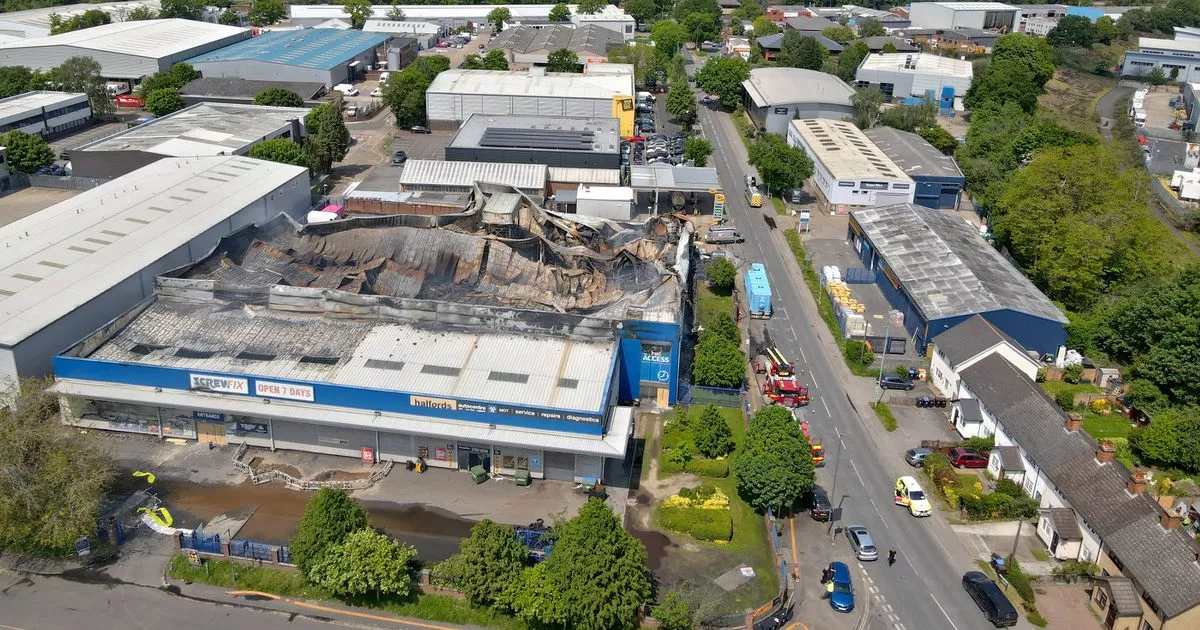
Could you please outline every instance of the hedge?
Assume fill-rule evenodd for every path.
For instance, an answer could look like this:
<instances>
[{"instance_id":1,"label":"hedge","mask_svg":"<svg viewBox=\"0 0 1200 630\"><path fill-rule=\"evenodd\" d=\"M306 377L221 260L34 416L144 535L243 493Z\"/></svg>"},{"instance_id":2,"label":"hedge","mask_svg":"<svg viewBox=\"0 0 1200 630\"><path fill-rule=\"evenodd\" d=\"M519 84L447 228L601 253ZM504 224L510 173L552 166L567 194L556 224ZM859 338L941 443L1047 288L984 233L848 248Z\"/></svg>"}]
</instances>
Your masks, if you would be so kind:
<instances>
[{"instance_id":1,"label":"hedge","mask_svg":"<svg viewBox=\"0 0 1200 630\"><path fill-rule=\"evenodd\" d=\"M1024 573L1016 559L1010 555L1006 560L1007 572L1005 577L1025 602L1033 605L1035 601L1035 595L1033 587L1028 576Z\"/></svg>"},{"instance_id":2,"label":"hedge","mask_svg":"<svg viewBox=\"0 0 1200 630\"><path fill-rule=\"evenodd\" d=\"M660 507L658 511L661 525L667 529L677 532L687 534L698 540L713 541L729 541L732 537L732 518L729 510L704 509L692 507Z\"/></svg>"},{"instance_id":3,"label":"hedge","mask_svg":"<svg viewBox=\"0 0 1200 630\"><path fill-rule=\"evenodd\" d=\"M729 472L729 462L728 458L716 460L704 458L693 458L682 468L686 472L709 478L724 478L728 476Z\"/></svg>"}]
</instances>

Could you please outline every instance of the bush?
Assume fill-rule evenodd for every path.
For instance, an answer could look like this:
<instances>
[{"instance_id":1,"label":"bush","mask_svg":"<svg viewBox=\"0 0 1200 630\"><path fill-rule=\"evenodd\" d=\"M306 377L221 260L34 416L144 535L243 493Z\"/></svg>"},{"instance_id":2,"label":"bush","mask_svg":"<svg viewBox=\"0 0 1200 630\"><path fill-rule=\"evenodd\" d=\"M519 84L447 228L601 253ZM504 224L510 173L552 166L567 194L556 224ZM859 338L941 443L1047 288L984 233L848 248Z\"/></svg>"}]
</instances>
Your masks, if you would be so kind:
<instances>
[{"instance_id":1,"label":"bush","mask_svg":"<svg viewBox=\"0 0 1200 630\"><path fill-rule=\"evenodd\" d=\"M1006 577L1008 581L1018 593L1024 601L1032 605L1035 601L1035 594L1029 577L1023 573L1015 557L1010 556L1005 559L1008 570Z\"/></svg>"},{"instance_id":2,"label":"bush","mask_svg":"<svg viewBox=\"0 0 1200 630\"><path fill-rule=\"evenodd\" d=\"M715 458L727 455L732 452L735 446L731 430L722 414L712 405L706 405L698 415L692 419L691 424L693 442L700 453L709 458Z\"/></svg>"},{"instance_id":3,"label":"bush","mask_svg":"<svg viewBox=\"0 0 1200 630\"><path fill-rule=\"evenodd\" d=\"M895 369L895 373L902 378L909 378L909 367L902 365L897 365Z\"/></svg>"},{"instance_id":4,"label":"bush","mask_svg":"<svg viewBox=\"0 0 1200 630\"><path fill-rule=\"evenodd\" d=\"M1093 401L1089 405L1092 412L1102 416L1107 416L1112 414L1112 404L1106 399L1101 398Z\"/></svg>"},{"instance_id":5,"label":"bush","mask_svg":"<svg viewBox=\"0 0 1200 630\"><path fill-rule=\"evenodd\" d=\"M1041 383L1046 381L1047 372L1045 368L1038 368L1036 372L1035 378L1035 382Z\"/></svg>"},{"instance_id":6,"label":"bush","mask_svg":"<svg viewBox=\"0 0 1200 630\"><path fill-rule=\"evenodd\" d=\"M1027 611L1027 620L1032 624L1038 627L1047 627L1048 621L1039 614L1036 610L1031 611Z\"/></svg>"},{"instance_id":7,"label":"bush","mask_svg":"<svg viewBox=\"0 0 1200 630\"><path fill-rule=\"evenodd\" d=\"M994 436L988 436L984 437L974 437L965 439L960 442L959 446L973 450L982 453L992 450L995 446Z\"/></svg>"},{"instance_id":8,"label":"bush","mask_svg":"<svg viewBox=\"0 0 1200 630\"><path fill-rule=\"evenodd\" d=\"M732 536L732 522L731 515L728 509L705 509L693 507L659 507L659 519L662 526L672 531L686 534L698 540L711 541L729 541Z\"/></svg>"},{"instance_id":9,"label":"bush","mask_svg":"<svg viewBox=\"0 0 1200 630\"><path fill-rule=\"evenodd\" d=\"M869 366L875 361L875 356L867 343L860 340L847 340L843 349L844 356L849 362L865 367Z\"/></svg>"},{"instance_id":10,"label":"bush","mask_svg":"<svg viewBox=\"0 0 1200 630\"><path fill-rule=\"evenodd\" d=\"M1062 562L1051 570L1054 575L1067 576L1076 576L1093 575L1098 572L1098 566L1094 563L1077 560L1067 560Z\"/></svg>"},{"instance_id":11,"label":"bush","mask_svg":"<svg viewBox=\"0 0 1200 630\"><path fill-rule=\"evenodd\" d=\"M725 258L718 258L706 266L705 273L709 286L716 292L723 295L728 295L731 291L735 284L736 270L732 262Z\"/></svg>"},{"instance_id":12,"label":"bush","mask_svg":"<svg viewBox=\"0 0 1200 630\"><path fill-rule=\"evenodd\" d=\"M1077 363L1066 366L1063 372L1063 380L1068 383L1073 384L1081 383L1083 368L1082 364Z\"/></svg>"},{"instance_id":13,"label":"bush","mask_svg":"<svg viewBox=\"0 0 1200 630\"><path fill-rule=\"evenodd\" d=\"M940 491L947 487L952 487L957 485L957 475L947 456L940 453L935 453L926 457L923 464L923 472L932 483L934 487Z\"/></svg>"},{"instance_id":14,"label":"bush","mask_svg":"<svg viewBox=\"0 0 1200 630\"><path fill-rule=\"evenodd\" d=\"M1058 391L1054 397L1056 403L1065 411L1070 411L1074 409L1074 393L1071 391Z\"/></svg>"},{"instance_id":15,"label":"bush","mask_svg":"<svg viewBox=\"0 0 1200 630\"><path fill-rule=\"evenodd\" d=\"M1015 498L1025 496L1020 486L1015 482L1008 478L1003 478L996 482L995 492Z\"/></svg>"},{"instance_id":16,"label":"bush","mask_svg":"<svg viewBox=\"0 0 1200 630\"><path fill-rule=\"evenodd\" d=\"M724 478L728 476L729 472L729 459L714 459L699 458L692 459L684 465L683 471L704 477L715 478Z\"/></svg>"}]
</instances>

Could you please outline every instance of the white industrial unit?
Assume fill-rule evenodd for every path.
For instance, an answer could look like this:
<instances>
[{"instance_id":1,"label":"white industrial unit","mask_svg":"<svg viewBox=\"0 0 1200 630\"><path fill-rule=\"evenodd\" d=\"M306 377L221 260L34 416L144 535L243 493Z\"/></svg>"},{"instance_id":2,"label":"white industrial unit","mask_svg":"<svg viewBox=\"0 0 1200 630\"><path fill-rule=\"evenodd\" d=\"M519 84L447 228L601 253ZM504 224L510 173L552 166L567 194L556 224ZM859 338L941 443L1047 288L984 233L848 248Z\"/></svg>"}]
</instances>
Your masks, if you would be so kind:
<instances>
[{"instance_id":1,"label":"white industrial unit","mask_svg":"<svg viewBox=\"0 0 1200 630\"><path fill-rule=\"evenodd\" d=\"M886 53L882 54L870 54L860 65L856 73L856 80L859 87L877 87L888 101L910 96L925 97L932 91L934 99L940 99L944 88L953 87L956 98L965 95L971 84L973 73L972 64L968 61L922 53Z\"/></svg>"},{"instance_id":2,"label":"white industrial unit","mask_svg":"<svg viewBox=\"0 0 1200 630\"><path fill-rule=\"evenodd\" d=\"M578 27L593 25L613 31L620 34L626 43L633 39L636 20L621 9L610 4L605 4L602 11L594 14L580 14L572 10L571 23Z\"/></svg>"},{"instance_id":3,"label":"white industrial unit","mask_svg":"<svg viewBox=\"0 0 1200 630\"><path fill-rule=\"evenodd\" d=\"M1164 74L1173 82L1187 83L1200 81L1200 39L1181 39L1171 40L1155 38L1139 37L1137 50L1126 52L1121 68L1121 76L1146 76L1155 68L1161 68Z\"/></svg>"},{"instance_id":4,"label":"white industrial unit","mask_svg":"<svg viewBox=\"0 0 1200 630\"><path fill-rule=\"evenodd\" d=\"M420 51L435 47L439 37L445 29L441 25L428 22L406 21L397 21L374 19L369 19L363 27L362 32L379 33L397 36L411 37L417 40Z\"/></svg>"},{"instance_id":5,"label":"white industrial unit","mask_svg":"<svg viewBox=\"0 0 1200 630\"><path fill-rule=\"evenodd\" d=\"M1017 28L1020 11L1017 7L997 2L988 2L913 2L910 7L911 27L937 29L973 28L989 30L1002 30L1006 32L1014 32Z\"/></svg>"},{"instance_id":6,"label":"white industrial unit","mask_svg":"<svg viewBox=\"0 0 1200 630\"><path fill-rule=\"evenodd\" d=\"M577 190L577 198L576 213L581 215L592 216L622 221L631 220L633 216L634 193L632 188L628 187L594 186L581 183Z\"/></svg>"},{"instance_id":7,"label":"white industrial unit","mask_svg":"<svg viewBox=\"0 0 1200 630\"><path fill-rule=\"evenodd\" d=\"M46 136L85 125L91 120L92 114L87 94L44 91L36 91L21 94L0 100L0 134L15 130L30 134Z\"/></svg>"},{"instance_id":8,"label":"white industrial unit","mask_svg":"<svg viewBox=\"0 0 1200 630\"><path fill-rule=\"evenodd\" d=\"M852 123L822 119L792 120L787 135L789 145L803 148L814 161L814 181L832 209L839 214L855 207L874 207L914 201L915 185L912 179L877 147Z\"/></svg>"},{"instance_id":9,"label":"white industrial unit","mask_svg":"<svg viewBox=\"0 0 1200 630\"><path fill-rule=\"evenodd\" d=\"M501 71L449 69L436 77L426 92L426 113L431 128L453 129L474 114L495 115L520 115L597 118L612 117L614 96L634 96L633 74L606 75L540 72L536 67L525 73Z\"/></svg>"},{"instance_id":10,"label":"white industrial unit","mask_svg":"<svg viewBox=\"0 0 1200 630\"><path fill-rule=\"evenodd\" d=\"M469 22L477 25L486 23L488 14L499 7L508 9L514 21L531 18L547 19L555 4L480 4L442 5L392 5L386 4L372 5L370 18L385 19L390 11L395 8L400 9L407 20L432 22L446 26L464 25ZM313 27L329 19L350 19L343 6L338 3L327 4L289 5L290 22L294 25ZM567 4L573 15L577 10L577 4Z\"/></svg>"}]
</instances>

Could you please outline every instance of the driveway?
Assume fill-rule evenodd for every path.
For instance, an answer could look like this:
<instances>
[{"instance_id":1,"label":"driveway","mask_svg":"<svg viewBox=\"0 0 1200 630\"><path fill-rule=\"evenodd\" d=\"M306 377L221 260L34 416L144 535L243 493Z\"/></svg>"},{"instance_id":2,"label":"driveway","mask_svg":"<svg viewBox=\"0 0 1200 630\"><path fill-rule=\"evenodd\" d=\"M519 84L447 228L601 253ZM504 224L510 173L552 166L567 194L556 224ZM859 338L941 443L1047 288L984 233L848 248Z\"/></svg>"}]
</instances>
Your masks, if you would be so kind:
<instances>
[{"instance_id":1,"label":"driveway","mask_svg":"<svg viewBox=\"0 0 1200 630\"><path fill-rule=\"evenodd\" d=\"M1097 115L1100 119L1100 130L1102 135L1107 139L1112 139L1112 134L1111 129L1115 122L1115 108L1117 101L1126 96L1130 95L1135 91L1133 87L1119 85L1112 89L1098 100L1096 106L1096 111Z\"/></svg>"}]
</instances>

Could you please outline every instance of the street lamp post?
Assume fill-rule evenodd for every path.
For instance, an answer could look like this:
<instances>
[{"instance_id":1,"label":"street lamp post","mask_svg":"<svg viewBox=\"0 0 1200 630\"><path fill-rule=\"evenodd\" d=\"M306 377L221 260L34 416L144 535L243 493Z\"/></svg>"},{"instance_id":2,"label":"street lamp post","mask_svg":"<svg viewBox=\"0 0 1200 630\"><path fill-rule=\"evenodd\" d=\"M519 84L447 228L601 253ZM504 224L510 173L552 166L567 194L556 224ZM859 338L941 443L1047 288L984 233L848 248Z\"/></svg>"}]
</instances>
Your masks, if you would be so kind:
<instances>
[{"instance_id":1,"label":"street lamp post","mask_svg":"<svg viewBox=\"0 0 1200 630\"><path fill-rule=\"evenodd\" d=\"M882 380L890 334L890 317L889 317L885 326L885 333L882 350L880 358L881 363L880 367L879 376L877 380L877 386L879 390L879 395L876 402L877 405L882 399L885 390L882 385Z\"/></svg>"},{"instance_id":2,"label":"street lamp post","mask_svg":"<svg viewBox=\"0 0 1200 630\"><path fill-rule=\"evenodd\" d=\"M838 474L840 467L840 458L842 451L841 441L839 438L837 453L835 456L835 463L833 479L830 497L838 500L839 510L842 503L840 496L837 493L837 484ZM831 534L831 546L834 542L834 538L832 534L835 518L833 505L831 500L830 507L831 512L829 524L827 528L827 534Z\"/></svg>"}]
</instances>

